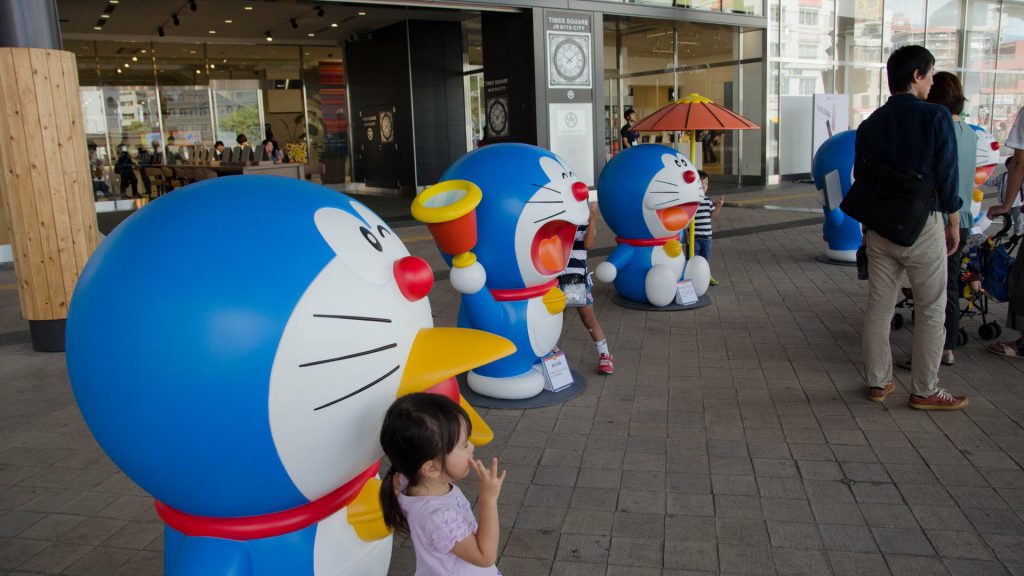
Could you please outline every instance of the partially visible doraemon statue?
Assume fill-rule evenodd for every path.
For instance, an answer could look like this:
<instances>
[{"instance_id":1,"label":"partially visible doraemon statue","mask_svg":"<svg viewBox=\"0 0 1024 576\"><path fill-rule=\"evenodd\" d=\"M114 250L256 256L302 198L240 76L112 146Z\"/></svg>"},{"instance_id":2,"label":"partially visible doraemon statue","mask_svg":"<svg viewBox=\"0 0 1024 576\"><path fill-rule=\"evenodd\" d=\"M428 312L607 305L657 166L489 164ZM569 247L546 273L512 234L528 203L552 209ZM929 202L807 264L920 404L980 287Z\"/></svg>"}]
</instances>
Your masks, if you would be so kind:
<instances>
[{"instance_id":1,"label":"partially visible doraemon statue","mask_svg":"<svg viewBox=\"0 0 1024 576\"><path fill-rule=\"evenodd\" d=\"M537 146L514 143L488 145L465 155L445 171L439 184L422 192L413 205L413 216L428 224L447 260L452 264L451 283L461 296L458 326L488 331L506 337L516 345L517 353L469 372L468 385L477 393L495 398L520 399L532 397L543 390L544 378L539 361L555 347L561 333L565 296L558 286L557 278L567 265L577 227L588 222L588 188L561 158ZM444 231L438 229L448 222L467 225L451 235L461 238L473 233L471 241L458 248L446 248Z\"/></svg>"},{"instance_id":2,"label":"partially visible doraemon statue","mask_svg":"<svg viewBox=\"0 0 1024 576\"><path fill-rule=\"evenodd\" d=\"M999 144L990 132L980 126L974 125L968 125L974 130L977 137L976 156L976 168L974 178L975 187L985 183L1001 160ZM983 233L982 223L986 229L989 225L984 222L989 222L981 210L981 205L985 194L978 188L974 188L970 210L972 217L972 232ZM966 227L966 223L961 225Z\"/></svg>"},{"instance_id":3,"label":"partially visible doraemon statue","mask_svg":"<svg viewBox=\"0 0 1024 576\"><path fill-rule=\"evenodd\" d=\"M427 263L410 255L392 229L365 206L336 191L300 181L272 176L236 176L203 181L160 198L123 222L100 246L83 271L72 300L67 325L67 365L78 405L99 444L127 475L157 499L157 512L165 522L164 571L168 576L219 575L382 576L388 572L392 541L380 518L376 472L382 452L377 440L384 412L397 395L427 389L461 371L511 352L511 343L484 333L433 327L427 295L434 279ZM132 349L111 362L110 347L126 345ZM126 287L143 296L124 298Z\"/></svg>"},{"instance_id":4,"label":"partially visible doraemon statue","mask_svg":"<svg viewBox=\"0 0 1024 576\"><path fill-rule=\"evenodd\" d=\"M828 245L825 254L830 260L852 263L856 261L856 252L862 242L863 236L860 223L840 209L837 201L833 206L828 199L840 200L846 196L853 182L856 130L847 130L834 135L825 141L816 152L812 161L812 174L815 185L824 195L823 208L825 212L825 220L823 224L823 234Z\"/></svg>"},{"instance_id":5,"label":"partially visible doraemon statue","mask_svg":"<svg viewBox=\"0 0 1024 576\"><path fill-rule=\"evenodd\" d=\"M616 237L617 246L605 262L599 264L595 271L596 278L604 282L613 282L617 291L627 299L660 307L672 303L676 297L678 281L682 278L686 261L680 238L696 212L703 193L696 168L686 156L666 146L650 144L627 148L612 158L602 171L598 184L598 198L602 216Z\"/></svg>"}]
</instances>

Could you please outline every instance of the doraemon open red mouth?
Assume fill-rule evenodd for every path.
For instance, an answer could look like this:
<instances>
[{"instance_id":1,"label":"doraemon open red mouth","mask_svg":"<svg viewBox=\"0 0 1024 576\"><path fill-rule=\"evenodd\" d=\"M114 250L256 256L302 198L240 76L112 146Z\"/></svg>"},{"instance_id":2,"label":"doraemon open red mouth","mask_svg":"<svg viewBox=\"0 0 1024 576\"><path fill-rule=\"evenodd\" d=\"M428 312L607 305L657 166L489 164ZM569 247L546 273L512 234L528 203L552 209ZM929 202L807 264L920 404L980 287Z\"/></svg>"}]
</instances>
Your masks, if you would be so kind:
<instances>
[{"instance_id":1,"label":"doraemon open red mouth","mask_svg":"<svg viewBox=\"0 0 1024 576\"><path fill-rule=\"evenodd\" d=\"M554 220L543 225L538 231L534 237L531 248L531 257L534 267L542 275L549 276L561 273L567 265L577 229L577 225L561 220Z\"/></svg>"},{"instance_id":2,"label":"doraemon open red mouth","mask_svg":"<svg viewBox=\"0 0 1024 576\"><path fill-rule=\"evenodd\" d=\"M694 215L699 205L699 202L691 202L662 209L656 210L659 219L664 227L671 232L678 232L687 226Z\"/></svg>"}]
</instances>

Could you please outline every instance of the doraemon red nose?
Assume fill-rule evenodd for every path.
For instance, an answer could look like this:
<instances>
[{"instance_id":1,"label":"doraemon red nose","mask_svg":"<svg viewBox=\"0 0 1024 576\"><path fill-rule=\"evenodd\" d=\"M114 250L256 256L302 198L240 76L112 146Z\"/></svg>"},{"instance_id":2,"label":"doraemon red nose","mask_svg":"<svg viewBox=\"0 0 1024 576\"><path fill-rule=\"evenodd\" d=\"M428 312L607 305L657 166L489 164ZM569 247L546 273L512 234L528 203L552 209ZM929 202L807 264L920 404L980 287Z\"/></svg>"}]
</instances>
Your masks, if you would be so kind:
<instances>
[{"instance_id":1,"label":"doraemon red nose","mask_svg":"<svg viewBox=\"0 0 1024 576\"><path fill-rule=\"evenodd\" d=\"M582 182L578 181L572 184L572 193L576 200L580 202L585 201L589 199L589 190L586 184Z\"/></svg>"},{"instance_id":2,"label":"doraemon red nose","mask_svg":"<svg viewBox=\"0 0 1024 576\"><path fill-rule=\"evenodd\" d=\"M683 178L686 183L693 183L697 178L697 173L691 170L687 170L683 172Z\"/></svg>"},{"instance_id":3,"label":"doraemon red nose","mask_svg":"<svg viewBox=\"0 0 1024 576\"><path fill-rule=\"evenodd\" d=\"M413 302L421 299L427 295L433 286L433 273L428 263L421 258L413 256L406 256L396 261L393 266L394 276L400 291L406 299Z\"/></svg>"}]
</instances>

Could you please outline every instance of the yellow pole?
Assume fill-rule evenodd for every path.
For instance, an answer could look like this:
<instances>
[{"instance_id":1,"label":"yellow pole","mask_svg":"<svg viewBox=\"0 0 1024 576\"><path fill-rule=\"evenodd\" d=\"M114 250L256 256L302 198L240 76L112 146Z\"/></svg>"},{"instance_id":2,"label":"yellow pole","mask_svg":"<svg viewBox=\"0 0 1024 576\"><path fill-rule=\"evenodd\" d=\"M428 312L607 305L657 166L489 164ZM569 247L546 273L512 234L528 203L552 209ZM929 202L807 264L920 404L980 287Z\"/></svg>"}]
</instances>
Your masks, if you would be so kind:
<instances>
[{"instance_id":1,"label":"yellow pole","mask_svg":"<svg viewBox=\"0 0 1024 576\"><path fill-rule=\"evenodd\" d=\"M694 257L695 249L694 243L695 239L695 219L692 219L688 227L688 259L692 259ZM690 134L690 160L695 164L694 160L695 154L695 137L696 131L691 129Z\"/></svg>"}]
</instances>

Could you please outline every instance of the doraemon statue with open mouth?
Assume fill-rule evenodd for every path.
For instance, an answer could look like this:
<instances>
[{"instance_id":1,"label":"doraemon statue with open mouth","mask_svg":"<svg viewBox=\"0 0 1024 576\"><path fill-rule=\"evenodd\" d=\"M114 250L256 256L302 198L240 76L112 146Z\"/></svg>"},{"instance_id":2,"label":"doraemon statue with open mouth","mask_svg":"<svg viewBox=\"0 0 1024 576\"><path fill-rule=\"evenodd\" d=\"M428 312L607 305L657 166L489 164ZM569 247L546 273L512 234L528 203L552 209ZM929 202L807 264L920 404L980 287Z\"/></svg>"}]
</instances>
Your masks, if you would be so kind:
<instances>
[{"instance_id":1,"label":"doraemon statue with open mouth","mask_svg":"<svg viewBox=\"0 0 1024 576\"><path fill-rule=\"evenodd\" d=\"M613 282L620 295L630 300L662 307L672 303L677 293L677 283L682 278L686 262L680 237L697 210L702 192L697 170L686 156L668 147L655 144L646 144L628 148L612 158L602 171L598 184L598 201L603 218L616 236L616 249L595 269L595 277L604 282Z\"/></svg>"},{"instance_id":2,"label":"doraemon statue with open mouth","mask_svg":"<svg viewBox=\"0 0 1024 576\"><path fill-rule=\"evenodd\" d=\"M451 283L461 296L458 326L493 332L511 340L517 347L516 354L473 370L467 375L469 387L476 393L499 399L525 399L541 393L545 382L539 361L555 347L560 336L566 297L558 287L557 277L565 270L578 226L588 223L588 188L562 159L538 146L514 143L488 145L463 156L444 173L439 184L422 192L413 205L413 216L429 225L446 259L452 264ZM435 227L443 221L460 216L476 218L467 226L468 233L477 235L464 247L467 251L446 249L441 234Z\"/></svg>"},{"instance_id":3,"label":"doraemon statue with open mouth","mask_svg":"<svg viewBox=\"0 0 1024 576\"><path fill-rule=\"evenodd\" d=\"M223 575L382 576L387 573L393 544L379 513L378 438L384 413L397 395L434 388L460 400L451 376L514 351L511 343L488 333L433 326L427 294L434 279L427 262L411 256L390 227L362 204L321 186L274 176L238 176L203 181L160 198L126 220L102 243L85 268L72 298L67 325L67 366L77 402L93 434L112 460L133 480L157 499L157 512L165 523L164 567L166 575ZM482 423L470 407L474 434Z\"/></svg>"}]
</instances>

